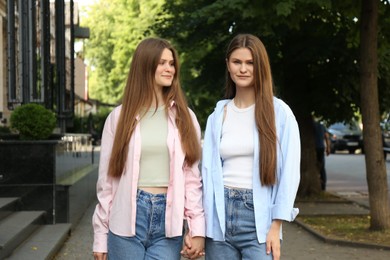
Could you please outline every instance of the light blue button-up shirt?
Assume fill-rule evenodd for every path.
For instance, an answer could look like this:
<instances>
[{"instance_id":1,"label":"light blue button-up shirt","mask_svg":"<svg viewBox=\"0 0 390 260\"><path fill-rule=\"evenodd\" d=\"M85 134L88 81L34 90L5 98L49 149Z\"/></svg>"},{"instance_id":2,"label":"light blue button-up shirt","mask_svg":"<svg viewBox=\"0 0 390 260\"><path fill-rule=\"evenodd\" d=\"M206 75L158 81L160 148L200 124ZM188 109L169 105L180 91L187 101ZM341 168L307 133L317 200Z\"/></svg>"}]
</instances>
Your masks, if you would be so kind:
<instances>
[{"instance_id":1,"label":"light blue button-up shirt","mask_svg":"<svg viewBox=\"0 0 390 260\"><path fill-rule=\"evenodd\" d=\"M253 192L254 207L257 236L259 243L264 243L273 219L289 221L293 221L299 212L298 208L294 208L294 203L300 180L300 158L301 154L299 129L296 119L288 105L278 98L274 98L275 115L277 136L278 140L277 147L277 179L275 184L271 186L262 186L260 181L259 170L259 141L258 132L255 125L254 130L254 139ZM208 118L204 139L202 161L203 195L203 203L206 220L206 236L222 242L225 237L225 218L224 189L222 169L222 163L220 153L220 143L223 119L224 107L230 100L222 100L218 102L214 111ZM282 229L279 236L282 238Z\"/></svg>"}]
</instances>

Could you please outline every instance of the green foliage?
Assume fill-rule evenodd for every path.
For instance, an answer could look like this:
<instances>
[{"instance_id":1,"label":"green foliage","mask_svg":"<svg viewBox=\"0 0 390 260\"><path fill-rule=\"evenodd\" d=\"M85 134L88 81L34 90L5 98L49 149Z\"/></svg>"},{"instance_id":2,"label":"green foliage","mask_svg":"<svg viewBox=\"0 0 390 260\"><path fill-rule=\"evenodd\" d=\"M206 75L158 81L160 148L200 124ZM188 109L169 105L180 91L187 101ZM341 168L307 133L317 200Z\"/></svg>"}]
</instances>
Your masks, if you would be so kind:
<instances>
[{"instance_id":1,"label":"green foliage","mask_svg":"<svg viewBox=\"0 0 390 260\"><path fill-rule=\"evenodd\" d=\"M76 133L87 133L92 134L95 139L100 139L101 137L105 121L107 117L111 110L112 109L109 109L101 108L98 114L88 114L90 115L84 117L76 116L73 119L73 127L66 130L69 132Z\"/></svg>"},{"instance_id":2,"label":"green foliage","mask_svg":"<svg viewBox=\"0 0 390 260\"><path fill-rule=\"evenodd\" d=\"M285 100L292 108L296 114L307 114L314 113L331 122L352 118L360 110L359 51L360 2L353 1L319 0L297 0L253 1L249 0L181 1L167 0L164 6L164 16L159 18L153 28L159 35L174 41L184 59L182 80L200 121L203 126L216 101L222 97L225 70L224 59L224 51L228 42L236 33L251 33L260 37L266 46L272 65L276 94ZM379 31L379 80L380 102L382 110L389 107L390 93L390 58L389 54L390 24L390 6L382 1L380 8Z\"/></svg>"},{"instance_id":3,"label":"green foliage","mask_svg":"<svg viewBox=\"0 0 390 260\"><path fill-rule=\"evenodd\" d=\"M20 135L20 139L25 140L39 140L46 139L50 136L54 129L56 125L56 118L53 112L38 104L31 103L20 106L15 109L11 115L10 119L11 127L17 130Z\"/></svg>"},{"instance_id":4,"label":"green foliage","mask_svg":"<svg viewBox=\"0 0 390 260\"><path fill-rule=\"evenodd\" d=\"M154 22L157 12L159 12L164 1L158 0L143 1L129 0L98 0L90 9L85 25L91 28L91 35L90 39L86 41L86 51L85 55L91 66L90 77L91 75L90 94L91 98L98 99L104 102L114 104L120 102L125 84L133 52L138 44L143 38L155 35L149 28Z\"/></svg>"},{"instance_id":5,"label":"green foliage","mask_svg":"<svg viewBox=\"0 0 390 260\"><path fill-rule=\"evenodd\" d=\"M120 102L132 54L139 41L145 37L156 35L171 40L179 51L182 67L181 73L182 85L187 95L189 102L203 127L217 100L223 98L225 69L224 52L229 41L236 33L252 33L260 37L266 46L270 57L277 95L287 101L295 113L314 113L329 122L340 121L351 118L360 111L359 74L359 50L360 2L331 0L277 0L273 1L231 0L219 0L215 1L203 0L194 1L158 0L141 1L129 0L99 0L91 8L86 23L91 29L91 38L87 40L86 57L91 66L90 77L90 97L109 103L116 103ZM383 0L380 5L379 28L379 68L379 91L381 111L389 110L390 104L390 4Z\"/></svg>"},{"instance_id":6,"label":"green foliage","mask_svg":"<svg viewBox=\"0 0 390 260\"><path fill-rule=\"evenodd\" d=\"M289 104L297 118L302 136L302 148L305 149L305 141L310 130L305 121L311 120L312 113L328 123L339 121L347 121L360 114L360 89L359 58L361 1L348 0L344 1L336 0L200 0L153 0L145 1L123 0L99 0L91 10L87 24L91 29L91 38L87 43L86 57L91 64L90 81L91 97L110 103L115 103L120 101L131 57L135 47L143 37L156 35L170 40L178 50L182 64L181 73L182 85L188 98L190 106L195 112L203 130L208 116L213 111L216 101L223 98L225 70L225 51L228 43L237 33L251 33L260 37L267 49L270 58L275 87L275 93ZM390 111L390 4L388 0L380 0L378 27L378 75L379 101L381 113ZM313 162L307 161L307 154L302 153L302 183L310 187L309 175L305 172Z\"/></svg>"},{"instance_id":7,"label":"green foliage","mask_svg":"<svg viewBox=\"0 0 390 260\"><path fill-rule=\"evenodd\" d=\"M390 81L390 47L389 49L390 41L390 2L387 0L387 8L379 8L379 19L378 23L382 25L387 25L387 27L381 26L380 29L380 33L378 39L378 85L379 95L381 100L380 105L380 110L386 112L390 112L390 87L389 89Z\"/></svg>"}]
</instances>

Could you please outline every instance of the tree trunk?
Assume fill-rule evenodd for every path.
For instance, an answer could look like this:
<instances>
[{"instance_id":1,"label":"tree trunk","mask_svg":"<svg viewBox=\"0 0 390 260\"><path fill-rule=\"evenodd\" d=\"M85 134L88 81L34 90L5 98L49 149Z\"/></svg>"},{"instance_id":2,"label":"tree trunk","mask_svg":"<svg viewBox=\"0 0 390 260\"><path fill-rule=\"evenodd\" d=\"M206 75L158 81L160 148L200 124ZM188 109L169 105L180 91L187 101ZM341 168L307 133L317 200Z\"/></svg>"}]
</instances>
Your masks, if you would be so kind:
<instances>
[{"instance_id":1,"label":"tree trunk","mask_svg":"<svg viewBox=\"0 0 390 260\"><path fill-rule=\"evenodd\" d=\"M373 230L384 230L390 228L390 210L387 177L382 148L381 133L379 122L379 118L378 91L377 80L378 60L377 56L378 4L378 0L363 0L361 14L360 59L361 108L363 124L363 132L367 180L368 186L371 219L370 228Z\"/></svg>"},{"instance_id":2,"label":"tree trunk","mask_svg":"<svg viewBox=\"0 0 390 260\"><path fill-rule=\"evenodd\" d=\"M299 197L308 197L312 195L321 193L321 189L319 167L318 167L315 147L313 126L313 122L312 118L310 114L303 114L297 113L296 116L299 126L300 130L301 144L301 179L298 194Z\"/></svg>"}]
</instances>

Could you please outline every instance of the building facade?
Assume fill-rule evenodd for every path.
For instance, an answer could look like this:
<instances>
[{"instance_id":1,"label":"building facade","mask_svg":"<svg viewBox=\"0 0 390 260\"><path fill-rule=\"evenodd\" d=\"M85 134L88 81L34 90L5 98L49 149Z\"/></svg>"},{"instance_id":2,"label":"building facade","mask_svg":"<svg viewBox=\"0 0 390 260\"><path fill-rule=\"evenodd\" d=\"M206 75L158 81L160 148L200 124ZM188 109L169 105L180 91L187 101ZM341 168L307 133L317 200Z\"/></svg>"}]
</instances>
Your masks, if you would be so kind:
<instances>
[{"instance_id":1,"label":"building facade","mask_svg":"<svg viewBox=\"0 0 390 260\"><path fill-rule=\"evenodd\" d=\"M57 114L59 132L65 132L68 125L72 123L72 119L76 113L82 115L84 114L83 108L88 102L86 66L81 58L76 56L74 45L76 38L89 38L89 28L80 28L79 23L78 3L74 0L0 0L0 37L0 121L0 126L9 126L9 118L14 108L27 103L40 103Z\"/></svg>"}]
</instances>

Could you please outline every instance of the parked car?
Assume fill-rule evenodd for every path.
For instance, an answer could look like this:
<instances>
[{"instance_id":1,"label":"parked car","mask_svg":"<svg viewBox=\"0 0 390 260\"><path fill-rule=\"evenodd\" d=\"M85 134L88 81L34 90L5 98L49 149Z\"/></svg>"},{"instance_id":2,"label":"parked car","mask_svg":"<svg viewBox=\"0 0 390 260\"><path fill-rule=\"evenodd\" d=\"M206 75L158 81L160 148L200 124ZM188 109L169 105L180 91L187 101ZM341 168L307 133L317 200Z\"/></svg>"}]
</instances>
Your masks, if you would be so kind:
<instances>
[{"instance_id":1,"label":"parked car","mask_svg":"<svg viewBox=\"0 0 390 260\"><path fill-rule=\"evenodd\" d=\"M390 118L387 119L387 120L381 123L382 137L383 145L384 157L386 161L387 153L390 153Z\"/></svg>"},{"instance_id":2,"label":"parked car","mask_svg":"<svg viewBox=\"0 0 390 260\"><path fill-rule=\"evenodd\" d=\"M331 153L334 153L339 150L348 150L350 154L354 154L356 150L360 149L363 150L363 139L362 130L357 123L353 121L354 122L348 123L340 122L330 125L328 128L331 144Z\"/></svg>"}]
</instances>

